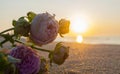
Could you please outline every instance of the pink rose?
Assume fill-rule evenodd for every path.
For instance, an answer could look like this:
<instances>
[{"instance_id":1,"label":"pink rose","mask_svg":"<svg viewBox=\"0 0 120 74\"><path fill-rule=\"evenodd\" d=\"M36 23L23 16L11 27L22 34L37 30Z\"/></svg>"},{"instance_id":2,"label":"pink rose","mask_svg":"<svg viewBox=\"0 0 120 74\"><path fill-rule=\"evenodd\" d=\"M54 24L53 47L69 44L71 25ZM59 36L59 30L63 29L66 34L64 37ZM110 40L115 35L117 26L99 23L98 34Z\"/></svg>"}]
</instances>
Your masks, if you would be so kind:
<instances>
[{"instance_id":1,"label":"pink rose","mask_svg":"<svg viewBox=\"0 0 120 74\"><path fill-rule=\"evenodd\" d=\"M42 45L50 43L54 40L55 40L56 36L57 37L59 25L57 21L56 21L54 17L55 17L53 14L53 16L46 12L47 13L44 13L36 15L34 19L32 20L30 34L30 39L35 43L38 45Z\"/></svg>"},{"instance_id":2,"label":"pink rose","mask_svg":"<svg viewBox=\"0 0 120 74\"><path fill-rule=\"evenodd\" d=\"M16 47L10 52L10 56L14 57L15 58L19 59L22 61L19 63L15 63L16 66L20 72L20 74L37 74L39 72L40 68L40 61L41 63L39 55L36 53L38 52L36 52L30 48L26 46L22 45L20 45Z\"/></svg>"}]
</instances>

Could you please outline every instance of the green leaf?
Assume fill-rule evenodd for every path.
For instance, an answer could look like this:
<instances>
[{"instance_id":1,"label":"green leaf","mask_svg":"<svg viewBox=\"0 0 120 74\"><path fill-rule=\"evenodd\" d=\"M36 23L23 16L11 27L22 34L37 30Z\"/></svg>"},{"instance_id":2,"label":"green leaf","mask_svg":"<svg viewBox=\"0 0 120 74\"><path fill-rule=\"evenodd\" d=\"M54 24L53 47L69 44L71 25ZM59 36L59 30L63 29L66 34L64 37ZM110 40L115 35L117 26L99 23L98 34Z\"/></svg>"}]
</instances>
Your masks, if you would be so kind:
<instances>
[{"instance_id":1,"label":"green leaf","mask_svg":"<svg viewBox=\"0 0 120 74\"><path fill-rule=\"evenodd\" d=\"M9 55L8 54L8 58L7 56L9 62L14 63L20 63L21 61L21 60L13 57Z\"/></svg>"},{"instance_id":2,"label":"green leaf","mask_svg":"<svg viewBox=\"0 0 120 74\"><path fill-rule=\"evenodd\" d=\"M17 73L17 69L15 65L16 64L12 64L12 63L8 65L4 71L4 74L19 74Z\"/></svg>"},{"instance_id":3,"label":"green leaf","mask_svg":"<svg viewBox=\"0 0 120 74\"><path fill-rule=\"evenodd\" d=\"M7 34L3 34L1 35L5 40L1 42L0 43L1 48L3 44L9 41L10 43L14 44L14 38L13 40L14 35L10 35L8 32Z\"/></svg>"},{"instance_id":4,"label":"green leaf","mask_svg":"<svg viewBox=\"0 0 120 74\"><path fill-rule=\"evenodd\" d=\"M3 46L1 42L0 41L0 46L2 49Z\"/></svg>"},{"instance_id":5,"label":"green leaf","mask_svg":"<svg viewBox=\"0 0 120 74\"><path fill-rule=\"evenodd\" d=\"M1 53L0 54L0 71L4 71L9 63L7 60L7 58L5 54Z\"/></svg>"},{"instance_id":6,"label":"green leaf","mask_svg":"<svg viewBox=\"0 0 120 74\"><path fill-rule=\"evenodd\" d=\"M15 64L9 62L7 57L8 55L3 54L5 53L0 52L0 74L19 74L18 71L18 70L15 65ZM13 58L12 57L12 59L13 59Z\"/></svg>"},{"instance_id":7,"label":"green leaf","mask_svg":"<svg viewBox=\"0 0 120 74\"><path fill-rule=\"evenodd\" d=\"M12 23L13 26L17 25L16 24L16 20L13 20Z\"/></svg>"},{"instance_id":8,"label":"green leaf","mask_svg":"<svg viewBox=\"0 0 120 74\"><path fill-rule=\"evenodd\" d=\"M4 72L2 71L0 71L0 74L4 74Z\"/></svg>"},{"instance_id":9,"label":"green leaf","mask_svg":"<svg viewBox=\"0 0 120 74\"><path fill-rule=\"evenodd\" d=\"M32 12L28 12L27 15L27 17L30 23L31 23L34 18L36 15L36 13Z\"/></svg>"}]
</instances>

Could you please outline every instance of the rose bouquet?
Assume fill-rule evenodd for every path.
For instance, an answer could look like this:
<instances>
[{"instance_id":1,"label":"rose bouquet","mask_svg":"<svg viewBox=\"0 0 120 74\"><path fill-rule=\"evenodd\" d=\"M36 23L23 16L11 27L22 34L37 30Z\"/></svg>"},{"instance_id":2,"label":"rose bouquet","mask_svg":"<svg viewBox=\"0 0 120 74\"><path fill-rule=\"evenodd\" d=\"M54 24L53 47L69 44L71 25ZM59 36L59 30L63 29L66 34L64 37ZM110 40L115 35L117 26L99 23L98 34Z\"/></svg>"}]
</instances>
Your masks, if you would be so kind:
<instances>
[{"instance_id":1,"label":"rose bouquet","mask_svg":"<svg viewBox=\"0 0 120 74\"><path fill-rule=\"evenodd\" d=\"M0 74L43 74L48 71L48 65L49 63L51 67L52 63L60 65L63 64L69 55L69 47L63 45L61 42L56 44L55 48L53 48L53 50L42 49L41 46L53 42L56 38L58 34L59 34L62 38L64 33L65 34L69 32L69 29L70 21L66 20L67 19L62 19L58 21L55 18L55 14L52 15L48 13L49 12L37 14L33 12L29 12L28 11L27 16L23 16L21 17L17 20L13 20L12 22L13 28L8 29L4 31L0 32L0 37L4 38L2 39L4 40L0 41L0 48L1 46L2 50L0 50ZM12 49L11 50L9 49L2 49L4 48L3 45L9 41L12 45L11 44ZM49 56L49 59L45 59L38 51L48 52L49 53L48 58ZM21 36L22 37L26 38L27 41L26 42L21 40ZM12 31L13 31L13 33L9 32Z\"/></svg>"}]
</instances>

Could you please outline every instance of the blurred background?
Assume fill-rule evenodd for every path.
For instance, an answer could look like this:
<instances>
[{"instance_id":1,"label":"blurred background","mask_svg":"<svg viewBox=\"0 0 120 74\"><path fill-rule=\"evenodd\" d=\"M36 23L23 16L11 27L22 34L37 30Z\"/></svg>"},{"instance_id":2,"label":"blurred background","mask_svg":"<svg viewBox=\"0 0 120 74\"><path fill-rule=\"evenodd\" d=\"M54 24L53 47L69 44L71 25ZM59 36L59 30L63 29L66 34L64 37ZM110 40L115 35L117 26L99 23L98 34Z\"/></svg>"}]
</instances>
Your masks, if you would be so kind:
<instances>
[{"instance_id":1,"label":"blurred background","mask_svg":"<svg viewBox=\"0 0 120 74\"><path fill-rule=\"evenodd\" d=\"M63 18L67 19L71 21L70 32L67 34L66 34L64 38L59 37L55 40L58 41L75 42L82 43L101 44L120 44L120 0L11 0L0 0L0 31L4 30L8 28L12 27L12 21L13 19L17 20L20 17L26 15L27 12L32 11L36 13L41 13L48 12L52 14L56 14L56 19L59 20L62 18Z\"/></svg>"}]
</instances>

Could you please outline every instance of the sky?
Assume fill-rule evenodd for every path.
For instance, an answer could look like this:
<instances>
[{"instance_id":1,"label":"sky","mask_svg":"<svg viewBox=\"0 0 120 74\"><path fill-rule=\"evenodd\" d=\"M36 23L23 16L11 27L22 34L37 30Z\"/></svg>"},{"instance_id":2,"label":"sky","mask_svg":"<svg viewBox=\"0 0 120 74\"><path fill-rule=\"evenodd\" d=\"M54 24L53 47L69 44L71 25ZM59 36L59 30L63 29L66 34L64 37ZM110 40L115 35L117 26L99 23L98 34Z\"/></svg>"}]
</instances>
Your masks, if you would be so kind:
<instances>
[{"instance_id":1,"label":"sky","mask_svg":"<svg viewBox=\"0 0 120 74\"><path fill-rule=\"evenodd\" d=\"M17 20L20 17L26 15L27 12L32 11L36 13L43 13L47 11L48 12L52 14L56 14L56 19L59 20L60 18L64 18L68 19L75 16L80 16L80 18L85 18L88 23L89 27L85 34L83 35L88 36L120 36L120 0L0 0L0 31L1 31L13 26L11 24L13 19Z\"/></svg>"}]
</instances>

